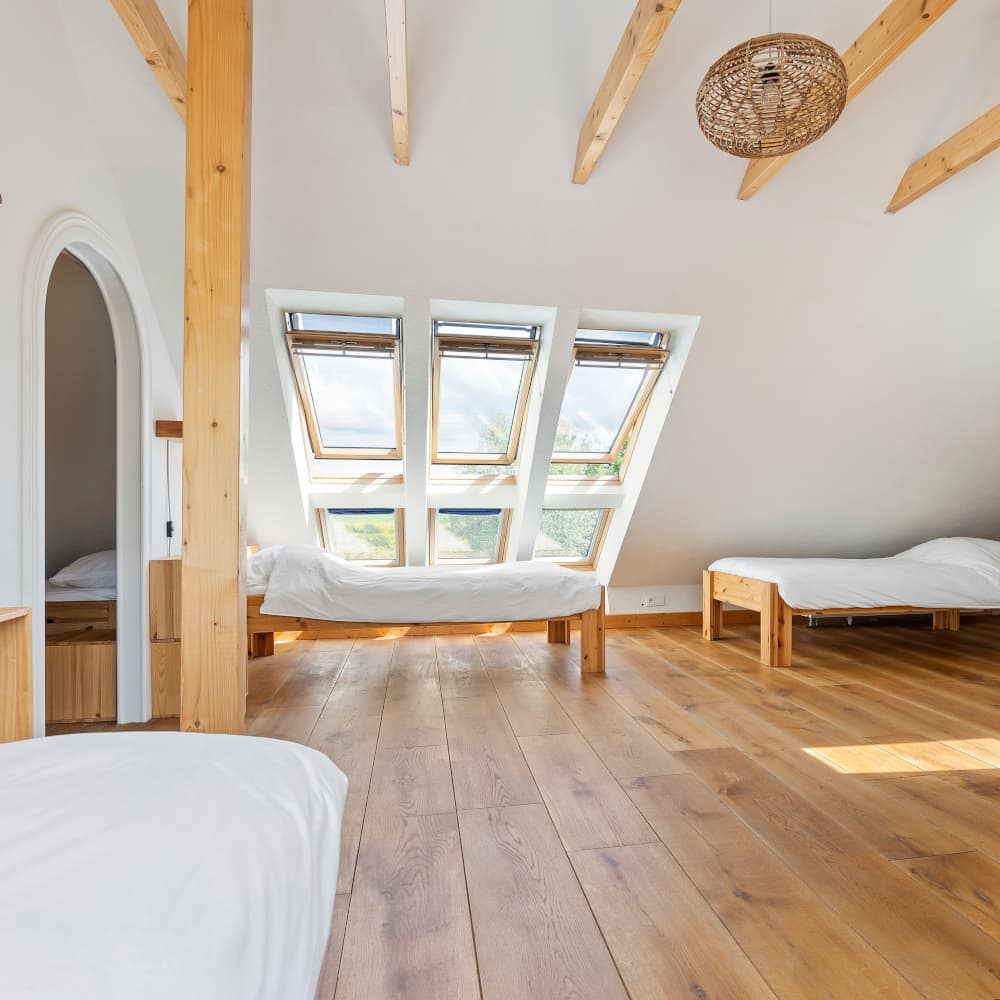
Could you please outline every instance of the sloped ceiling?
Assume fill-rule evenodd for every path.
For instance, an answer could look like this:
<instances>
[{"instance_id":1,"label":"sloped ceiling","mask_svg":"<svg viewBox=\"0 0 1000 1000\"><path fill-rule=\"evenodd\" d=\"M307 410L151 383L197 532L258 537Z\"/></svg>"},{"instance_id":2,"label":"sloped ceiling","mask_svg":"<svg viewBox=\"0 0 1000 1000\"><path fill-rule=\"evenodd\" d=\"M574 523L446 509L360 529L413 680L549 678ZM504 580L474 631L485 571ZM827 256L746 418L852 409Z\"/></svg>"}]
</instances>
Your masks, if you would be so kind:
<instances>
[{"instance_id":1,"label":"sloped ceiling","mask_svg":"<svg viewBox=\"0 0 1000 1000\"><path fill-rule=\"evenodd\" d=\"M882 213L907 164L999 100L1000 8L978 0L959 3L852 104L828 137L802 153L750 203L735 200L744 165L712 148L695 127L693 97L705 68L729 46L767 29L765 2L685 0L589 184L570 184L577 132L629 15L632 0L409 0L412 166L392 163L382 4L360 0L257 0L252 264L251 531L261 543L285 540L298 499L264 302L267 287L702 315L702 325L612 579L614 585L693 584L705 562L724 553L877 555L933 535L964 533L1000 536L1000 211L1000 157L988 158L894 217ZM817 35L843 50L878 13L884 0L776 0L774 27ZM147 211L133 222L152 241L154 225L176 242L179 222ZM174 163L168 179L147 176L149 199L182 176ZM135 86L157 86L141 62L135 65ZM184 3L163 1L172 24ZM148 123L128 122L136 143Z\"/></svg>"}]
</instances>

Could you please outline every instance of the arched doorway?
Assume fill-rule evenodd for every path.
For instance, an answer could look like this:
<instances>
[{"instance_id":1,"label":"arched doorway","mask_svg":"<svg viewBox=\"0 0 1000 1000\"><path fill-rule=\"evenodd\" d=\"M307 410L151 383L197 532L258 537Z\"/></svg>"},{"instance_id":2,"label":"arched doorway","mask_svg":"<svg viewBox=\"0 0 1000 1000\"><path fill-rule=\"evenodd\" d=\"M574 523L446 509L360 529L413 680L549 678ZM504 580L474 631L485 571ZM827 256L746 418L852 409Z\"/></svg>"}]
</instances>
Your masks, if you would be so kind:
<instances>
[{"instance_id":1,"label":"arched doorway","mask_svg":"<svg viewBox=\"0 0 1000 1000\"><path fill-rule=\"evenodd\" d=\"M115 409L114 534L117 557L117 721L138 722L149 719L151 703L145 570L149 547L148 502L150 479L149 447L149 384L142 330L123 278L124 269L106 233L89 219L73 212L55 218L43 231L30 261L24 300L23 383L23 519L22 568L24 596L33 609L33 663L35 735L45 735L45 582L46 578L45 373L46 307L51 277L62 255L67 253L88 272L104 300L113 336L115 353Z\"/></svg>"}]
</instances>

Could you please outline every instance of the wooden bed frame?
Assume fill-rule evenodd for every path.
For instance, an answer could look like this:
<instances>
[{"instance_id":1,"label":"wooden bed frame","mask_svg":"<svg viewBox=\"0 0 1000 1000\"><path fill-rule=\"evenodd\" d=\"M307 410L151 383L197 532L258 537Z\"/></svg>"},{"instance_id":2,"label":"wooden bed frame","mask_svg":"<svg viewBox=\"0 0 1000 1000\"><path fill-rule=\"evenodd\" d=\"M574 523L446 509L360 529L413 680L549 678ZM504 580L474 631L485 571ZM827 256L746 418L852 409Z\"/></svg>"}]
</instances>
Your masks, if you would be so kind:
<instances>
[{"instance_id":1,"label":"wooden bed frame","mask_svg":"<svg viewBox=\"0 0 1000 1000\"><path fill-rule=\"evenodd\" d=\"M723 605L727 603L760 613L761 663L771 667L787 667L792 665L792 620L794 616L841 616L895 614L932 614L934 630L959 631L961 609L951 608L930 609L905 606L890 606L875 608L796 609L787 605L780 595L777 583L715 571L705 570L703 576L703 635L706 640L715 640L721 636L723 619Z\"/></svg>"},{"instance_id":2,"label":"wooden bed frame","mask_svg":"<svg viewBox=\"0 0 1000 1000\"><path fill-rule=\"evenodd\" d=\"M250 655L255 657L273 655L275 632L323 632L333 630L349 632L371 628L408 630L419 629L430 634L456 629L466 630L477 623L348 623L317 619L267 615L260 611L264 596L248 596L247 601L247 632ZM605 673L605 588L601 587L601 602L598 608L565 618L551 619L547 621L547 637L549 643L570 644L572 622L580 620L581 669L583 673Z\"/></svg>"}]
</instances>

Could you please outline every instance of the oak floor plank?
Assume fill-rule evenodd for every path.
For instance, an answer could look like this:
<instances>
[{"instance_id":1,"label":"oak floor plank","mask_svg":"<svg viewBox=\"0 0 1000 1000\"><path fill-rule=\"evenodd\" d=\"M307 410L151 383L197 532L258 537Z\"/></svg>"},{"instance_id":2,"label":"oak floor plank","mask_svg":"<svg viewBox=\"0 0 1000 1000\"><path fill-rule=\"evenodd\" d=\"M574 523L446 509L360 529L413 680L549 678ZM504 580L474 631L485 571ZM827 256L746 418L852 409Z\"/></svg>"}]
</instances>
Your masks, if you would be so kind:
<instances>
[{"instance_id":1,"label":"oak floor plank","mask_svg":"<svg viewBox=\"0 0 1000 1000\"><path fill-rule=\"evenodd\" d=\"M409 748L380 748L376 754L365 816L405 816L426 815L456 811L447 746Z\"/></svg>"},{"instance_id":2,"label":"oak floor plank","mask_svg":"<svg viewBox=\"0 0 1000 1000\"><path fill-rule=\"evenodd\" d=\"M447 738L456 800L459 810L541 802L540 795L498 699L495 694L455 699L446 699L444 703L447 726Z\"/></svg>"},{"instance_id":3,"label":"oak floor plank","mask_svg":"<svg viewBox=\"0 0 1000 1000\"><path fill-rule=\"evenodd\" d=\"M852 930L693 774L634 779L625 783L626 790L644 814L664 844L772 988L780 995L809 1000L854 1000L858 997L885 998L915 998L919 994L859 935Z\"/></svg>"},{"instance_id":4,"label":"oak floor plank","mask_svg":"<svg viewBox=\"0 0 1000 1000\"><path fill-rule=\"evenodd\" d=\"M459 816L469 895L484 1000L513 1000L517 998L592 998L596 1000L624 1000L628 997L569 861L543 805L524 805L501 808L460 811Z\"/></svg>"},{"instance_id":5,"label":"oak floor plank","mask_svg":"<svg viewBox=\"0 0 1000 1000\"><path fill-rule=\"evenodd\" d=\"M443 746L446 742L445 727L437 665L435 641L433 637L414 637L397 641L386 688L386 696L379 739L379 748L402 747Z\"/></svg>"},{"instance_id":6,"label":"oak floor plank","mask_svg":"<svg viewBox=\"0 0 1000 1000\"><path fill-rule=\"evenodd\" d=\"M574 734L521 737L519 742L554 824L567 851L648 843L656 840L656 836L620 786L582 736Z\"/></svg>"},{"instance_id":7,"label":"oak floor plank","mask_svg":"<svg viewBox=\"0 0 1000 1000\"><path fill-rule=\"evenodd\" d=\"M539 681L532 683L525 681L508 682L499 681L495 683L496 692L512 729L517 736L551 735L578 732L575 725L545 685Z\"/></svg>"},{"instance_id":8,"label":"oak floor plank","mask_svg":"<svg viewBox=\"0 0 1000 1000\"><path fill-rule=\"evenodd\" d=\"M602 685L609 694L668 751L720 748L730 745L728 740L697 717L633 672L621 676L609 677L601 680Z\"/></svg>"},{"instance_id":9,"label":"oak floor plank","mask_svg":"<svg viewBox=\"0 0 1000 1000\"><path fill-rule=\"evenodd\" d=\"M315 1000L334 1000L335 997L350 901L350 894L338 894L336 898L327 949L317 987Z\"/></svg>"},{"instance_id":10,"label":"oak floor plank","mask_svg":"<svg viewBox=\"0 0 1000 1000\"><path fill-rule=\"evenodd\" d=\"M265 736L269 738L301 743L306 743L322 711L322 705L282 708L265 707L260 710L248 727L248 736Z\"/></svg>"},{"instance_id":11,"label":"oak floor plank","mask_svg":"<svg viewBox=\"0 0 1000 1000\"><path fill-rule=\"evenodd\" d=\"M322 712L309 738L308 745L327 755L342 771L348 779L348 793L341 825L338 892L349 892L352 885L368 797L385 693L383 688L359 687L353 684L342 687L338 683Z\"/></svg>"},{"instance_id":12,"label":"oak floor plank","mask_svg":"<svg viewBox=\"0 0 1000 1000\"><path fill-rule=\"evenodd\" d=\"M487 672L475 637L470 635L437 636L436 646L439 679L442 697L465 697L493 693L493 682Z\"/></svg>"},{"instance_id":13,"label":"oak floor plank","mask_svg":"<svg viewBox=\"0 0 1000 1000\"><path fill-rule=\"evenodd\" d=\"M469 1000L479 993L458 826L454 813L430 816L376 817L366 823L351 900L336 993L337 1000L389 1000L393 998L419 998L429 1000Z\"/></svg>"},{"instance_id":14,"label":"oak floor plank","mask_svg":"<svg viewBox=\"0 0 1000 1000\"><path fill-rule=\"evenodd\" d=\"M1000 987L1000 944L906 878L903 873L870 850L863 842L789 789L759 765L737 750L685 751L687 765L720 796L798 875L812 885L841 918L863 935L916 988L930 997L994 997ZM887 919L885 907L891 900L893 919ZM903 780L928 780L922 775Z\"/></svg>"},{"instance_id":15,"label":"oak floor plank","mask_svg":"<svg viewBox=\"0 0 1000 1000\"><path fill-rule=\"evenodd\" d=\"M973 851L959 854L907 860L897 863L933 893L966 917L994 939L1000 942L1000 864L981 853Z\"/></svg>"},{"instance_id":16,"label":"oak floor plank","mask_svg":"<svg viewBox=\"0 0 1000 1000\"><path fill-rule=\"evenodd\" d=\"M573 852L570 857L633 1000L674 997L711 997L720 1000L750 1000L776 997L752 964L661 843Z\"/></svg>"},{"instance_id":17,"label":"oak floor plank","mask_svg":"<svg viewBox=\"0 0 1000 1000\"><path fill-rule=\"evenodd\" d=\"M476 643L483 661L484 667L491 679L498 684L524 681L530 683L537 683L539 678L528 660L523 654L510 634L475 636Z\"/></svg>"},{"instance_id":18,"label":"oak floor plank","mask_svg":"<svg viewBox=\"0 0 1000 1000\"><path fill-rule=\"evenodd\" d=\"M604 690L599 680L593 683L567 684L561 683L550 673L546 679L555 697L613 775L619 779L668 773L673 773L678 766L670 752Z\"/></svg>"}]
</instances>

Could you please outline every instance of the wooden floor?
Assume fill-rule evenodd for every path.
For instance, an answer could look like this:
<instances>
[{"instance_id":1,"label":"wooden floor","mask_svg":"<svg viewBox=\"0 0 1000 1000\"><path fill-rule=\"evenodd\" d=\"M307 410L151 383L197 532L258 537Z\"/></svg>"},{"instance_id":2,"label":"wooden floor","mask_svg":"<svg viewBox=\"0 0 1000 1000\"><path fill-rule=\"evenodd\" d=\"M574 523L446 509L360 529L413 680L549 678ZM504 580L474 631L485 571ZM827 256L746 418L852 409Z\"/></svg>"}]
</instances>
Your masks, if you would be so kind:
<instances>
[{"instance_id":1,"label":"wooden floor","mask_svg":"<svg viewBox=\"0 0 1000 1000\"><path fill-rule=\"evenodd\" d=\"M1000 618L971 621L958 635L908 627L795 629L796 668L768 670L757 663L756 629L745 627L710 645L689 629L608 632L608 676L580 678L577 646L548 646L543 634L294 643L250 666L250 732L305 742L330 756L350 778L335 921L321 997L525 1000L640 998L994 998L1000 997Z\"/></svg>"}]
</instances>

